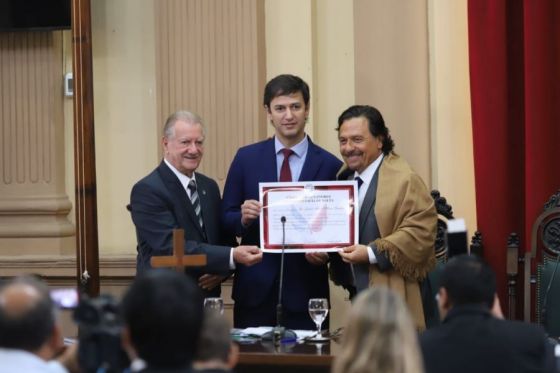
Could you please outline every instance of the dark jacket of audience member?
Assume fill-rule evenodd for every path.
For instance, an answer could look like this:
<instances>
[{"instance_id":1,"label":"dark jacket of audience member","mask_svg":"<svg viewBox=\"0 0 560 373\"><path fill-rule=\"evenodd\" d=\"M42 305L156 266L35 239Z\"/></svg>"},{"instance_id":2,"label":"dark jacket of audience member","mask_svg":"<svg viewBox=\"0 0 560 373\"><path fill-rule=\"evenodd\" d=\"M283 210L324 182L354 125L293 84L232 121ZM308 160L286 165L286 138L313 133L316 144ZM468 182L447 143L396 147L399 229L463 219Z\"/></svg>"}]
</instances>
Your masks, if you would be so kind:
<instances>
[{"instance_id":1,"label":"dark jacket of audience member","mask_svg":"<svg viewBox=\"0 0 560 373\"><path fill-rule=\"evenodd\" d=\"M442 274L438 303L443 320L442 325L428 330L421 335L421 346L427 373L453 373L546 372L555 372L552 346L548 342L543 330L537 326L521 322L500 319L490 312L496 299L496 277L490 267L479 258L472 256L462 255L449 260Z\"/></svg>"}]
</instances>

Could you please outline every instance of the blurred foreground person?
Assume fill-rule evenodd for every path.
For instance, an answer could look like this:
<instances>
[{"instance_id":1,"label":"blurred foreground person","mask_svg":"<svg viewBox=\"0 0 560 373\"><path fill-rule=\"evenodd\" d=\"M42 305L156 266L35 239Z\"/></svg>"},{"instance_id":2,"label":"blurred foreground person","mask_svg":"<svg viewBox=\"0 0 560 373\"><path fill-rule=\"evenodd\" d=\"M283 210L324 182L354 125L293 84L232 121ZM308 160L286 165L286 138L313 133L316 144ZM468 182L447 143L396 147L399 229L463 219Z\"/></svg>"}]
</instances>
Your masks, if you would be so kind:
<instances>
[{"instance_id":1,"label":"blurred foreground person","mask_svg":"<svg viewBox=\"0 0 560 373\"><path fill-rule=\"evenodd\" d=\"M50 297L48 287L42 281L30 276L21 276L6 282L0 287L0 373L17 372L33 373L37 372L64 373L77 370L76 346L66 349L64 348L61 327L56 317L55 307Z\"/></svg>"},{"instance_id":2,"label":"blurred foreground person","mask_svg":"<svg viewBox=\"0 0 560 373\"><path fill-rule=\"evenodd\" d=\"M544 372L555 372L553 351L542 329L538 326L517 321L499 319L501 312L497 303L495 274L483 260L475 256L461 255L452 258L445 266L441 278L441 285L438 295L438 307L443 320L441 325L428 330L421 335L420 340L427 372L434 373L453 372L457 373Z\"/></svg>"},{"instance_id":3,"label":"blurred foreground person","mask_svg":"<svg viewBox=\"0 0 560 373\"><path fill-rule=\"evenodd\" d=\"M230 325L223 315L213 312L206 312L204 320L201 334L197 348L196 359L193 366L194 372L203 373L221 373L232 372L238 361L239 349L237 344L233 343L230 336Z\"/></svg>"},{"instance_id":4,"label":"blurred foreground person","mask_svg":"<svg viewBox=\"0 0 560 373\"><path fill-rule=\"evenodd\" d=\"M406 306L398 294L385 287L374 287L361 292L353 303L343 337L341 353L334 360L332 373L423 373L423 367L418 342L417 333Z\"/></svg>"},{"instance_id":5,"label":"blurred foreground person","mask_svg":"<svg viewBox=\"0 0 560 373\"><path fill-rule=\"evenodd\" d=\"M123 346L133 363L133 370L137 367L139 358L146 365L140 372L144 373L165 372L190 372L203 320L203 302L200 291L193 280L188 277L174 271L166 269L153 269L137 277L122 299L121 310L124 324L123 335Z\"/></svg>"}]
</instances>

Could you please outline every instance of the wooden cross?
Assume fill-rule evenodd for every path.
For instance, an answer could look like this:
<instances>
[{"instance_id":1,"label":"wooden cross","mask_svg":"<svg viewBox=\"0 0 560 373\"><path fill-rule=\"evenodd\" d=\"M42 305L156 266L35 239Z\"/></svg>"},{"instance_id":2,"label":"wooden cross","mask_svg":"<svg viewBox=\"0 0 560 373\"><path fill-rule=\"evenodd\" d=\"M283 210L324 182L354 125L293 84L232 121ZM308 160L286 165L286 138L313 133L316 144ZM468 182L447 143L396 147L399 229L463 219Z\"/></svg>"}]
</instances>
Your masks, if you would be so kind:
<instances>
[{"instance_id":1,"label":"wooden cross","mask_svg":"<svg viewBox=\"0 0 560 373\"><path fill-rule=\"evenodd\" d=\"M155 256L151 257L151 265L153 268L170 267L175 267L177 272L183 272L184 267L188 267L203 266L207 264L206 254L184 255L184 229L173 229L173 256Z\"/></svg>"}]
</instances>

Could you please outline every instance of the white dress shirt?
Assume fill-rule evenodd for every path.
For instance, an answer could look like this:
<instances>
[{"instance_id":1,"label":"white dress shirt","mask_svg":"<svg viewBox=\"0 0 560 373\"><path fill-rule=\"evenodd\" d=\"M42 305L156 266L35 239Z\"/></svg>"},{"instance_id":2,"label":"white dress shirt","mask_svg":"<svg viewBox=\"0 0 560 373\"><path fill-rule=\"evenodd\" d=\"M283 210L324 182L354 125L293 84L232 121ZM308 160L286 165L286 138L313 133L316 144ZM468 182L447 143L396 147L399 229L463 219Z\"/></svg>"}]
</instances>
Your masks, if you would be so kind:
<instances>
[{"instance_id":1,"label":"white dress shirt","mask_svg":"<svg viewBox=\"0 0 560 373\"><path fill-rule=\"evenodd\" d=\"M58 361L45 361L36 355L26 351L21 350L0 348L0 373L11 373L15 372L36 373L68 373L67 369Z\"/></svg>"}]
</instances>

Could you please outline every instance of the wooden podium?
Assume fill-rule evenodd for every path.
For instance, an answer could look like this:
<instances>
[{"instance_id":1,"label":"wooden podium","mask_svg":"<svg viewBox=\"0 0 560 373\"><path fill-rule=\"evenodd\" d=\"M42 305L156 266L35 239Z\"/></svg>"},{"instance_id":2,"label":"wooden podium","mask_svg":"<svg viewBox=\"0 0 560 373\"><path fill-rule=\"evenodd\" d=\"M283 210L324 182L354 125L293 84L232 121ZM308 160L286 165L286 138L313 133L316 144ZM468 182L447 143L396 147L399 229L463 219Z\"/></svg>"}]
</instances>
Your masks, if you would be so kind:
<instances>
[{"instance_id":1,"label":"wooden podium","mask_svg":"<svg viewBox=\"0 0 560 373\"><path fill-rule=\"evenodd\" d=\"M322 344L307 344L309 343L296 344L287 348L272 351L264 346L259 342L252 344L240 344L240 351L239 362L234 371L240 373L258 373L262 372L273 373L281 373L285 372L298 373L330 373L332 362L334 357L339 351L341 346L335 341Z\"/></svg>"},{"instance_id":2,"label":"wooden podium","mask_svg":"<svg viewBox=\"0 0 560 373\"><path fill-rule=\"evenodd\" d=\"M173 256L153 256L150 261L152 268L175 267L176 271L183 272L185 267L190 267L203 266L207 264L207 259L205 254L188 255L184 255L184 229L173 229Z\"/></svg>"}]
</instances>

